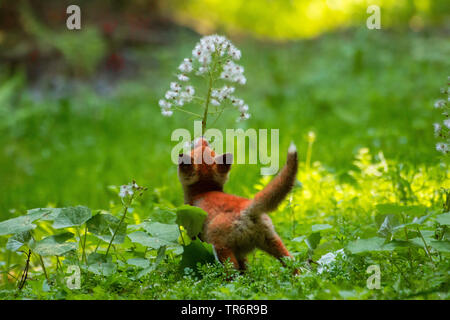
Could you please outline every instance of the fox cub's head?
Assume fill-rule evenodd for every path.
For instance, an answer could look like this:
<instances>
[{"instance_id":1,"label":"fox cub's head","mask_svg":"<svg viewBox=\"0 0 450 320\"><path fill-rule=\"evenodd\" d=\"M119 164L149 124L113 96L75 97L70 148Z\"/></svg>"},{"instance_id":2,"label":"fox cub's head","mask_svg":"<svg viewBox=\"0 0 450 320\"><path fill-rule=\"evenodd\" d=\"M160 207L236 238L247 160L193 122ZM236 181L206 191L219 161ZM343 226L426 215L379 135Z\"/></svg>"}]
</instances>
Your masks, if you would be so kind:
<instances>
[{"instance_id":1,"label":"fox cub's head","mask_svg":"<svg viewBox=\"0 0 450 320\"><path fill-rule=\"evenodd\" d=\"M231 153L227 153L216 156L215 152L210 147L207 141L203 138L199 138L194 142L194 146L190 154L180 154L178 162L178 177L183 186L187 187L197 184L221 189L227 179L233 161L233 157Z\"/></svg>"}]
</instances>

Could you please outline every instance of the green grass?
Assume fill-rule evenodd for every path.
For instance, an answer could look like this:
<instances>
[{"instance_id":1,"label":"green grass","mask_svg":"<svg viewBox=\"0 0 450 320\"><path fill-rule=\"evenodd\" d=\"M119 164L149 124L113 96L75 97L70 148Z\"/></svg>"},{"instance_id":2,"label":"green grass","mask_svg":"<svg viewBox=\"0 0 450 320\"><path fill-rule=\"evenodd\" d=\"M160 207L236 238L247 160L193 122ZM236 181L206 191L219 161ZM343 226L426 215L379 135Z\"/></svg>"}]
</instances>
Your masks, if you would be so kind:
<instances>
[{"instance_id":1,"label":"green grass","mask_svg":"<svg viewBox=\"0 0 450 320\"><path fill-rule=\"evenodd\" d=\"M255 42L251 40L234 41L243 53L242 61L248 82L239 92L250 107L252 119L239 125L234 122L235 114L224 117L217 127L221 129L239 126L246 128L279 128L281 163L291 140L295 141L300 151L300 172L298 177L304 186L294 194L294 229L291 209L285 205L271 215L276 228L305 271L302 276L293 278L289 268L284 268L275 260L260 252L252 254L249 272L231 281L224 281L222 266L206 268L201 280L178 271L178 257L170 255L149 275L138 281L133 280L137 270L126 266L109 278L91 275L84 280L82 291L73 292L61 285L42 290L43 275L38 272L21 293L16 293L9 283L0 294L0 298L82 298L218 299L225 298L238 299L427 298L448 298L448 254L435 255L435 265L431 264L422 249L415 249L407 260L404 252L375 253L338 258L329 271L318 274L314 265L310 268L304 264L309 252L304 242L292 241L297 237L311 234L311 225L329 223L333 230L322 232L322 241L312 258L316 260L323 254L343 248L355 239L375 236L378 229L374 221L377 204L390 202L405 205L422 204L435 215L442 212L443 196L439 188L449 188L448 162L435 151L432 124L440 117L432 104L441 96L438 90L446 84L449 68L450 45L445 36L437 33L421 34L399 34L381 31L356 30L348 33L324 35L319 39L280 44ZM156 209L182 205L182 190L177 178L176 167L170 160L170 152L175 143L170 141L171 130L182 127L192 130L193 124L179 113L169 119L161 116L157 102L172 79L172 74L182 58L188 56L198 38L179 33L171 45L142 48L133 52L141 61L140 76L119 83L110 95L98 96L87 85L58 99L46 94L40 100L27 92L20 76L3 80L0 86L0 221L17 216L31 208L84 205L94 209L116 208L118 197L108 189L109 185L125 184L133 179L150 188L135 211L135 219L151 217ZM234 165L225 191L251 198L262 182L257 165ZM382 272L382 290L366 289L366 268L372 264L380 264ZM308 131L314 131L317 137L312 149L312 169L304 167ZM18 263L23 267L24 257L9 254L1 245L0 262ZM425 228L431 232L438 227L430 221ZM374 165L381 174L373 176ZM1 236L0 244L6 243L6 238ZM387 171L382 168L385 158Z\"/></svg>"}]
</instances>

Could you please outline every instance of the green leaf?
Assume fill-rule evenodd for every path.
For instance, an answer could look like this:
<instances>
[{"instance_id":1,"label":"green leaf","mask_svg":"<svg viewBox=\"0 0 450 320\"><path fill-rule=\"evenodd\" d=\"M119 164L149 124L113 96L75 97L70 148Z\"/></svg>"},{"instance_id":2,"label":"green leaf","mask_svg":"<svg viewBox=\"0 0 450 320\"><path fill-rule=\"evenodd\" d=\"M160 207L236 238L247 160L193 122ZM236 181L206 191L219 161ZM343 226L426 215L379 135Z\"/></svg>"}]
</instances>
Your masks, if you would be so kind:
<instances>
[{"instance_id":1,"label":"green leaf","mask_svg":"<svg viewBox=\"0 0 450 320\"><path fill-rule=\"evenodd\" d=\"M450 225L450 212L448 212L440 215L436 216L436 220L439 224L444 225Z\"/></svg>"},{"instance_id":2,"label":"green leaf","mask_svg":"<svg viewBox=\"0 0 450 320\"><path fill-rule=\"evenodd\" d=\"M149 267L150 263L147 259L141 258L132 258L127 260L127 264L135 266L139 268L145 268Z\"/></svg>"},{"instance_id":3,"label":"green leaf","mask_svg":"<svg viewBox=\"0 0 450 320\"><path fill-rule=\"evenodd\" d=\"M176 213L170 210L166 209L161 209L157 208L151 215L151 218L159 222L167 224L172 224L176 223L176 217L177 219Z\"/></svg>"},{"instance_id":4,"label":"green leaf","mask_svg":"<svg viewBox=\"0 0 450 320\"><path fill-rule=\"evenodd\" d=\"M148 233L157 238L165 240L165 241L177 243L178 238L180 234L178 225L174 224L164 224L157 222L149 223L151 222L143 222L142 226Z\"/></svg>"},{"instance_id":5,"label":"green leaf","mask_svg":"<svg viewBox=\"0 0 450 320\"><path fill-rule=\"evenodd\" d=\"M307 239L305 239L306 244L307 244L310 249L313 250L317 247L320 242L321 238L320 232L313 232L313 233L309 235Z\"/></svg>"},{"instance_id":6,"label":"green leaf","mask_svg":"<svg viewBox=\"0 0 450 320\"><path fill-rule=\"evenodd\" d=\"M87 260L88 266L88 271L98 275L109 276L115 273L117 269L117 264L113 263L110 255L106 258L104 254L97 253L93 253L88 256Z\"/></svg>"},{"instance_id":7,"label":"green leaf","mask_svg":"<svg viewBox=\"0 0 450 320\"><path fill-rule=\"evenodd\" d=\"M188 205L184 205L177 208L177 213L176 211L177 217L176 222L179 226L183 226L187 231L189 237L194 237L198 235L202 231L204 222L207 216L206 212L200 208Z\"/></svg>"},{"instance_id":8,"label":"green leaf","mask_svg":"<svg viewBox=\"0 0 450 320\"><path fill-rule=\"evenodd\" d=\"M53 224L53 228L58 229L69 227L80 226L92 217L92 214L90 209L86 207L82 206L76 206L78 207L73 207L61 208L61 210L55 219Z\"/></svg>"},{"instance_id":9,"label":"green leaf","mask_svg":"<svg viewBox=\"0 0 450 320\"><path fill-rule=\"evenodd\" d=\"M316 224L312 226L312 232L316 232L330 229L332 228L332 226L328 224Z\"/></svg>"},{"instance_id":10,"label":"green leaf","mask_svg":"<svg viewBox=\"0 0 450 320\"><path fill-rule=\"evenodd\" d=\"M196 270L197 268L197 263L203 264L210 263L215 263L215 257L213 251L212 245L209 244L198 239L194 239L189 245L184 247L184 250L182 255L182 259L180 265L181 269L183 270L187 267Z\"/></svg>"},{"instance_id":11,"label":"green leaf","mask_svg":"<svg viewBox=\"0 0 450 320\"><path fill-rule=\"evenodd\" d=\"M40 211L38 212L34 212L30 214L21 216L4 221L0 223L0 235L15 234L15 233L24 232L34 229L37 226L34 224L32 222L42 218L49 214L48 212Z\"/></svg>"},{"instance_id":12,"label":"green leaf","mask_svg":"<svg viewBox=\"0 0 450 320\"><path fill-rule=\"evenodd\" d=\"M395 232L395 227L399 226L399 221L395 215L386 215L384 220L379 229L377 233L381 236L389 240L391 240Z\"/></svg>"},{"instance_id":13,"label":"green leaf","mask_svg":"<svg viewBox=\"0 0 450 320\"><path fill-rule=\"evenodd\" d=\"M74 242L66 242L67 240L72 238L73 234L69 232L51 236L50 236L43 239L30 245L31 248L34 252L43 256L60 256L70 251L77 249L78 245Z\"/></svg>"},{"instance_id":14,"label":"green leaf","mask_svg":"<svg viewBox=\"0 0 450 320\"><path fill-rule=\"evenodd\" d=\"M61 210L61 208L35 208L33 209L27 210L27 214L29 215L38 214L42 214L42 216L40 219L40 220L47 221L51 221L55 219L59 214Z\"/></svg>"},{"instance_id":15,"label":"green leaf","mask_svg":"<svg viewBox=\"0 0 450 320\"><path fill-rule=\"evenodd\" d=\"M7 249L11 251L16 252L24 245L28 243L31 239L31 233L30 231L26 231L24 232L16 233L8 239L6 246L6 250Z\"/></svg>"},{"instance_id":16,"label":"green leaf","mask_svg":"<svg viewBox=\"0 0 450 320\"><path fill-rule=\"evenodd\" d=\"M86 222L88 231L98 238L104 241L109 243L112 237L120 222L120 219L110 214L97 214L91 218ZM124 242L126 236L127 224L123 222L118 230L114 239L113 244L120 244Z\"/></svg>"},{"instance_id":17,"label":"green leaf","mask_svg":"<svg viewBox=\"0 0 450 320\"><path fill-rule=\"evenodd\" d=\"M128 235L128 236L132 242L141 244L142 245L146 247L149 247L153 249L158 249L162 246L166 246L172 244L170 243L165 240L153 237L152 237L145 232L141 231L137 231L135 232Z\"/></svg>"},{"instance_id":18,"label":"green leaf","mask_svg":"<svg viewBox=\"0 0 450 320\"><path fill-rule=\"evenodd\" d=\"M441 241L433 240L435 241L430 241L429 245L434 249L440 252L450 253L450 241L446 240Z\"/></svg>"},{"instance_id":19,"label":"green leaf","mask_svg":"<svg viewBox=\"0 0 450 320\"><path fill-rule=\"evenodd\" d=\"M352 253L355 254L366 252L379 251L383 251L382 247L385 241L385 239L377 237L373 237L373 238L364 239L360 239L353 241L348 244L346 248Z\"/></svg>"}]
</instances>

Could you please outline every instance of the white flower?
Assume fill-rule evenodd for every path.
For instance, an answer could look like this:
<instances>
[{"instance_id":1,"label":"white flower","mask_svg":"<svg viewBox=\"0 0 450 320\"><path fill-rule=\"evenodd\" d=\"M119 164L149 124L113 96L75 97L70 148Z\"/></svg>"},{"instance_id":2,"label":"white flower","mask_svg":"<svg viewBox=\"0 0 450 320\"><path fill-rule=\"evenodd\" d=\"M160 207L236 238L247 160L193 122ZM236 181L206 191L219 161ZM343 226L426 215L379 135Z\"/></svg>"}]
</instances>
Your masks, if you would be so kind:
<instances>
[{"instance_id":1,"label":"white flower","mask_svg":"<svg viewBox=\"0 0 450 320\"><path fill-rule=\"evenodd\" d=\"M244 68L241 66L236 64L232 61L229 60L224 66L223 69L222 73L220 74L220 78L228 81L235 82L242 84L242 85L246 83L246 79L244 75L243 76Z\"/></svg>"},{"instance_id":2,"label":"white flower","mask_svg":"<svg viewBox=\"0 0 450 320\"><path fill-rule=\"evenodd\" d=\"M241 113L240 117L236 120L239 121L243 121L249 119L251 115L248 113Z\"/></svg>"},{"instance_id":3,"label":"white flower","mask_svg":"<svg viewBox=\"0 0 450 320\"><path fill-rule=\"evenodd\" d=\"M185 58L183 62L180 65L178 69L182 72L186 73L190 73L193 69L192 63L191 59Z\"/></svg>"},{"instance_id":4,"label":"white flower","mask_svg":"<svg viewBox=\"0 0 450 320\"><path fill-rule=\"evenodd\" d=\"M445 100L439 100L435 102L434 107L436 108L440 108L444 107L446 103Z\"/></svg>"},{"instance_id":5,"label":"white flower","mask_svg":"<svg viewBox=\"0 0 450 320\"><path fill-rule=\"evenodd\" d=\"M174 111L168 110L162 110L161 112L163 116L167 116L168 117L172 116L173 112Z\"/></svg>"},{"instance_id":6,"label":"white flower","mask_svg":"<svg viewBox=\"0 0 450 320\"><path fill-rule=\"evenodd\" d=\"M445 119L443 122L444 125L449 129L450 129L450 119Z\"/></svg>"},{"instance_id":7,"label":"white flower","mask_svg":"<svg viewBox=\"0 0 450 320\"><path fill-rule=\"evenodd\" d=\"M215 106L220 106L220 102L219 101L215 99L211 99L211 104Z\"/></svg>"},{"instance_id":8,"label":"white flower","mask_svg":"<svg viewBox=\"0 0 450 320\"><path fill-rule=\"evenodd\" d=\"M239 111L242 113L247 113L247 112L249 109L248 105L246 104L244 105L239 107Z\"/></svg>"},{"instance_id":9,"label":"white flower","mask_svg":"<svg viewBox=\"0 0 450 320\"><path fill-rule=\"evenodd\" d=\"M133 193L134 193L132 184L127 184L129 185L124 185L120 186L120 188L119 197L124 198L124 197L133 195Z\"/></svg>"},{"instance_id":10,"label":"white flower","mask_svg":"<svg viewBox=\"0 0 450 320\"><path fill-rule=\"evenodd\" d=\"M169 102L163 99L160 99L159 102L159 106L163 109L170 109L172 104Z\"/></svg>"},{"instance_id":11,"label":"white flower","mask_svg":"<svg viewBox=\"0 0 450 320\"><path fill-rule=\"evenodd\" d=\"M172 91L170 90L166 92L165 97L168 100L174 99L178 96L178 92Z\"/></svg>"},{"instance_id":12,"label":"white flower","mask_svg":"<svg viewBox=\"0 0 450 320\"><path fill-rule=\"evenodd\" d=\"M179 81L185 81L183 82L188 81L189 81L189 77L188 77L184 74L179 74L177 77Z\"/></svg>"},{"instance_id":13,"label":"white flower","mask_svg":"<svg viewBox=\"0 0 450 320\"><path fill-rule=\"evenodd\" d=\"M175 92L179 92L180 88L181 90L181 85L175 82L171 82L170 86L171 90L173 90Z\"/></svg>"},{"instance_id":14,"label":"white flower","mask_svg":"<svg viewBox=\"0 0 450 320\"><path fill-rule=\"evenodd\" d=\"M446 143L440 142L436 144L436 150L445 154L448 152L448 145Z\"/></svg>"},{"instance_id":15,"label":"white flower","mask_svg":"<svg viewBox=\"0 0 450 320\"><path fill-rule=\"evenodd\" d=\"M433 124L434 128L434 133L436 137L440 135L442 128L442 126L440 124L436 123Z\"/></svg>"}]
</instances>

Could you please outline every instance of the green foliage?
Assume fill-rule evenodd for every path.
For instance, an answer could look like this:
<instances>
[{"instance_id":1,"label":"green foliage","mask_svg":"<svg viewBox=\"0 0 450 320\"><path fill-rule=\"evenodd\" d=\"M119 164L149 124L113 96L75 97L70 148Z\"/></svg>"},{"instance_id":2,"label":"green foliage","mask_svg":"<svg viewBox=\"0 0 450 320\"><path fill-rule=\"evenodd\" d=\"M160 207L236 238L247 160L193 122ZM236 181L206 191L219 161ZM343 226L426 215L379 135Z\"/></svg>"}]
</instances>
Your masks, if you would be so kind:
<instances>
[{"instance_id":1,"label":"green foliage","mask_svg":"<svg viewBox=\"0 0 450 320\"><path fill-rule=\"evenodd\" d=\"M251 254L246 274L232 274L232 280L225 281L230 271L229 266L216 263L211 247L195 238L202 230L205 213L198 209L183 205L183 191L177 180L176 166L170 160L170 132L186 123L185 119L165 119L160 116L157 101L177 61L186 55L197 40L181 34L175 46L129 49L149 67L159 66L133 80L120 81L113 94L103 97L87 87L65 93L59 100L45 94L39 100L24 88L25 78L19 74L0 83L0 178L7 183L0 184L0 299L382 299L448 299L449 241L450 237L448 208L442 188L449 188L448 164L435 152L432 126L434 114L432 104L447 76L449 47L443 36L430 31L425 37L420 34L395 34L360 30L353 33L326 35L318 39L281 45L250 41L236 44L242 50L248 85L243 97L255 113L243 127L280 128L280 165L291 140L295 140L300 153L298 178L304 186L292 192L291 207L283 203L277 211L270 214L276 229L294 258L285 268L275 259L259 251ZM251 198L269 179L260 177L258 165L234 165L224 191ZM127 181L132 176L151 185L148 192L123 217L123 205L116 196L118 189L106 186ZM72 291L65 285L66 270L71 264L81 268L82 289ZM366 288L367 266L379 264L382 274L380 291ZM14 276L19 279L31 248L30 278L21 291L17 291ZM221 130L235 121L225 117L217 126ZM301 276L292 276L292 266L302 269ZM314 131L316 138L313 146L308 138L308 131ZM115 233L108 256L105 250ZM69 233L75 235L66 239L58 235ZM303 155L310 152L308 165ZM87 207L68 207L83 203Z\"/></svg>"},{"instance_id":2,"label":"green foliage","mask_svg":"<svg viewBox=\"0 0 450 320\"><path fill-rule=\"evenodd\" d=\"M201 208L195 207L188 205L184 205L180 207L176 210L177 217L176 222L179 226L183 226L187 231L189 237L194 237L198 235L202 230L204 221L207 217L207 213L203 210Z\"/></svg>"}]
</instances>

